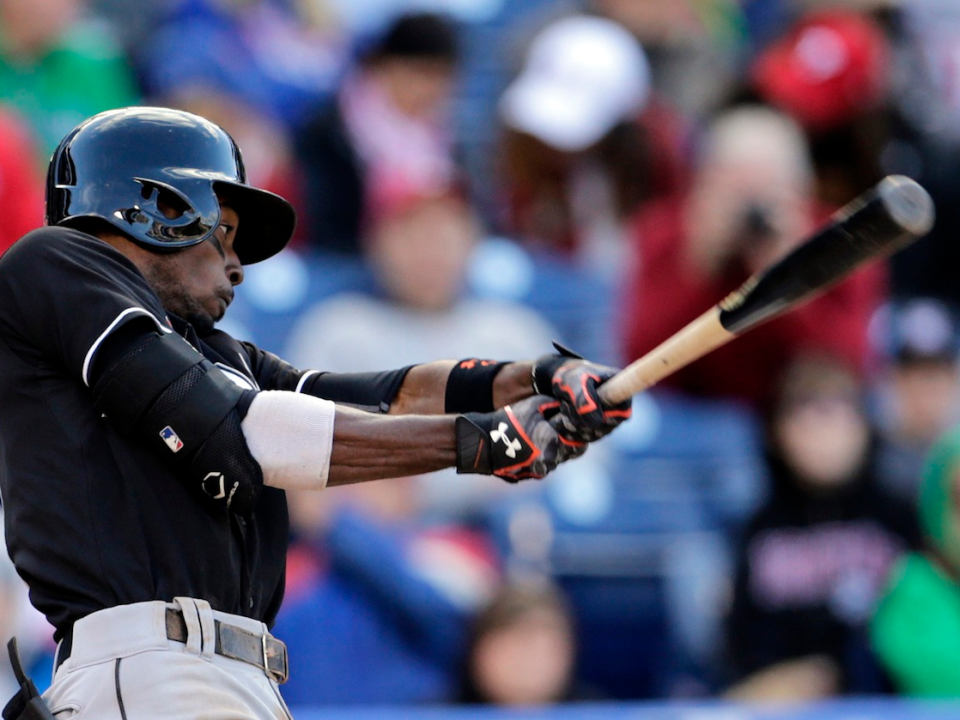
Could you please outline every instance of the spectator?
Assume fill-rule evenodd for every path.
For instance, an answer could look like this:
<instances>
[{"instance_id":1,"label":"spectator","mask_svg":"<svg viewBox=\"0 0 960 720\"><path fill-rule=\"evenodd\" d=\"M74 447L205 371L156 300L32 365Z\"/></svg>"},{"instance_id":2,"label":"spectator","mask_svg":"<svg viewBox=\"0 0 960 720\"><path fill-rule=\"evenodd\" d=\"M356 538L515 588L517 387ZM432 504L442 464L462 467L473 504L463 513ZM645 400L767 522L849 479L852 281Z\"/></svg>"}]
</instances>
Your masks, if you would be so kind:
<instances>
[{"instance_id":1,"label":"spectator","mask_svg":"<svg viewBox=\"0 0 960 720\"><path fill-rule=\"evenodd\" d=\"M638 217L635 229L639 263L627 297L623 318L627 358L640 357L739 287L750 275L763 269L801 242L827 214L813 197L812 170L803 133L790 118L768 107L745 105L718 113L704 133L690 191L649 204ZM748 333L666 378L664 384L695 397L736 398L761 411L770 400L779 373L798 352L814 349L829 350L847 359L861 373L871 366L868 324L885 293L885 266L875 264L861 270L815 300Z\"/></svg>"},{"instance_id":2,"label":"spectator","mask_svg":"<svg viewBox=\"0 0 960 720\"><path fill-rule=\"evenodd\" d=\"M498 101L503 128L500 155L503 202L502 231L529 247L558 256L572 256L607 271L618 267L626 249L624 223L648 190L651 143L638 119L649 97L649 69L642 47L625 28L610 19L575 14L553 22L534 36L524 57L523 68Z\"/></svg>"},{"instance_id":3,"label":"spectator","mask_svg":"<svg viewBox=\"0 0 960 720\"><path fill-rule=\"evenodd\" d=\"M749 522L739 551L733 601L727 621L727 647L732 684L727 693L730 698L807 700L841 694L881 693L889 689L888 681L870 650L866 628L892 565L919 540L910 506L885 492L872 471L872 432L866 412L863 386L843 362L827 356L803 356L790 365L783 378L776 403L767 421L771 496Z\"/></svg>"},{"instance_id":4,"label":"spectator","mask_svg":"<svg viewBox=\"0 0 960 720\"><path fill-rule=\"evenodd\" d=\"M573 615L562 592L544 580L508 581L481 611L474 617L468 643L460 701L469 704L484 704L517 707L550 705L581 698L576 691L576 645Z\"/></svg>"},{"instance_id":5,"label":"spectator","mask_svg":"<svg viewBox=\"0 0 960 720\"><path fill-rule=\"evenodd\" d=\"M892 292L898 297L932 296L956 306L960 305L960 289L951 270L960 260L956 238L960 228L960 197L956 180L956 169L960 160L960 85L956 81L960 68L960 55L956 50L960 41L960 5L952 0L905 0L895 3L896 32L893 36L897 63L891 77L895 79L896 125L893 141L888 145L884 158L900 172L910 175L930 192L937 210L937 220L929 236L894 255L892 259Z\"/></svg>"},{"instance_id":6,"label":"spectator","mask_svg":"<svg viewBox=\"0 0 960 720\"><path fill-rule=\"evenodd\" d=\"M408 184L408 177L389 178L378 173L379 180L370 192L370 209L365 215L364 257L374 273L377 293L345 293L323 300L306 309L290 333L286 355L294 364L337 372L376 370L394 363L400 366L418 362L435 350L441 355L486 358L514 357L524 353L541 353L549 347L554 332L541 316L520 304L470 296L466 283L470 258L480 239L479 229L471 204L459 187L446 185L430 189ZM424 509L444 514L470 513L492 493L500 493L503 485L439 472L420 478Z\"/></svg>"},{"instance_id":7,"label":"spectator","mask_svg":"<svg viewBox=\"0 0 960 720\"><path fill-rule=\"evenodd\" d=\"M0 108L0 254L28 231L42 223L44 215L44 191L42 178L36 162L38 153L34 149L35 142L26 125L16 113Z\"/></svg>"},{"instance_id":8,"label":"spectator","mask_svg":"<svg viewBox=\"0 0 960 720\"><path fill-rule=\"evenodd\" d=\"M922 550L910 554L898 564L871 624L871 636L875 650L899 694L916 697L960 697L960 517L958 513L958 461L960 457L960 430L953 428L939 439L929 455L924 469L920 494L919 517L925 541Z\"/></svg>"},{"instance_id":9,"label":"spectator","mask_svg":"<svg viewBox=\"0 0 960 720\"><path fill-rule=\"evenodd\" d=\"M86 13L86 0L0 0L0 99L19 111L33 130L38 146L37 168L46 160L63 137L84 119L103 110L135 104L139 96L136 80L128 61L108 26Z\"/></svg>"},{"instance_id":10,"label":"spectator","mask_svg":"<svg viewBox=\"0 0 960 720\"><path fill-rule=\"evenodd\" d=\"M398 16L374 43L365 50L354 71L348 73L337 93L312 113L296 136L296 150L304 171L305 191L302 209L308 234L306 238L309 247L354 255L362 253L359 238L372 167L388 176L403 176L409 184L427 187L450 181L455 174L453 131L448 113L459 59L457 28L444 16L431 13L411 13Z\"/></svg>"},{"instance_id":11,"label":"spectator","mask_svg":"<svg viewBox=\"0 0 960 720\"><path fill-rule=\"evenodd\" d=\"M346 294L326 300L307 310L292 333L287 351L293 362L331 370L348 367L360 371L377 369L385 362L409 363L430 353L431 347L442 346L455 355L470 356L511 355L550 343L551 329L538 315L520 305L471 297L465 281L471 255L481 241L479 226L470 202L460 187L449 185L425 188L408 185L405 178L396 178L396 183L386 179L372 190L363 248L377 285L377 294Z\"/></svg>"},{"instance_id":12,"label":"spectator","mask_svg":"<svg viewBox=\"0 0 960 720\"><path fill-rule=\"evenodd\" d=\"M284 688L284 696L292 706L435 703L449 701L455 689L457 661L464 649L468 617L489 598L498 579L496 557L482 535L458 526L428 526L421 522L409 478L396 481L342 487L321 498L315 493L296 493L290 502L293 539L288 558L288 590L274 630L284 633L295 672Z\"/></svg>"},{"instance_id":13,"label":"spectator","mask_svg":"<svg viewBox=\"0 0 960 720\"><path fill-rule=\"evenodd\" d=\"M492 165L495 187L487 193L488 215L497 234L514 240L532 254L541 278L526 300L564 331L564 340L577 349L613 364L623 362L615 332L616 297L631 265L633 248L629 240L629 219L643 201L657 194L673 191L681 184L685 168L681 152L687 130L678 113L651 93L648 64L643 48L624 26L608 18L580 13L560 16L533 33L524 48L521 67L498 99L499 124Z\"/></svg>"},{"instance_id":14,"label":"spectator","mask_svg":"<svg viewBox=\"0 0 960 720\"><path fill-rule=\"evenodd\" d=\"M956 312L951 306L931 298L917 297L890 303L877 316L875 329L880 341L886 344L882 349L883 365L876 389L877 402L876 413L880 435L878 470L882 482L892 491L911 503L916 502L923 464L934 441L960 420L960 337Z\"/></svg>"},{"instance_id":15,"label":"spectator","mask_svg":"<svg viewBox=\"0 0 960 720\"><path fill-rule=\"evenodd\" d=\"M328 18L313 17L310 3L292 3L281 0L183 0L170 5L135 56L146 94L156 97L174 97L180 94L200 95L209 92L233 98L288 132L302 121L310 108L331 92L348 58L346 41L336 24Z\"/></svg>"},{"instance_id":16,"label":"spectator","mask_svg":"<svg viewBox=\"0 0 960 720\"><path fill-rule=\"evenodd\" d=\"M768 45L756 56L749 71L749 80L760 98L794 117L803 127L810 145L816 180L815 192L818 199L829 206L843 205L878 182L883 174L881 159L892 132L891 49L882 26L869 13L841 8L812 10L802 13L786 32Z\"/></svg>"}]
</instances>

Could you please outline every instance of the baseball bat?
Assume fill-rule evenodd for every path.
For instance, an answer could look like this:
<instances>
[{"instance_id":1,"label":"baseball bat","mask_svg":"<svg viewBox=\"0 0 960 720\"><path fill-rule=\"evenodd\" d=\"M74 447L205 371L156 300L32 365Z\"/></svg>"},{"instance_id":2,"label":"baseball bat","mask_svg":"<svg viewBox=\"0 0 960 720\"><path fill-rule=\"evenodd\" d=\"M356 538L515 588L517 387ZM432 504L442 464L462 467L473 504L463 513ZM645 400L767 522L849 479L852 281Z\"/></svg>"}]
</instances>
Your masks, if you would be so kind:
<instances>
[{"instance_id":1,"label":"baseball bat","mask_svg":"<svg viewBox=\"0 0 960 720\"><path fill-rule=\"evenodd\" d=\"M617 373L599 388L602 399L610 403L620 402L652 386L665 377L730 341L737 336L808 301L833 285L864 263L891 254L928 233L934 222L934 204L928 193L916 182L904 176L890 175L836 212L822 228L770 267L751 276L734 292L652 350Z\"/></svg>"}]
</instances>

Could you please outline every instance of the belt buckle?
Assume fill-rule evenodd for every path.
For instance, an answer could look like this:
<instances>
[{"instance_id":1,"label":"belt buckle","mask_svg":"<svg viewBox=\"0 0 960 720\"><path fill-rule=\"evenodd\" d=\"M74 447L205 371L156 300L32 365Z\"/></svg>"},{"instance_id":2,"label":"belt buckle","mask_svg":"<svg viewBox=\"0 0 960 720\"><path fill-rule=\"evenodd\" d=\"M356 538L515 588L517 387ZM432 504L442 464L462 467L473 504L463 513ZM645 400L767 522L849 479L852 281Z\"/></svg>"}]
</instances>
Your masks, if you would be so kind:
<instances>
[{"instance_id":1,"label":"belt buckle","mask_svg":"<svg viewBox=\"0 0 960 720\"><path fill-rule=\"evenodd\" d=\"M219 645L217 652L224 656L251 664L262 669L266 675L280 684L285 683L289 676L289 660L285 644L267 633L252 633L241 628L220 622L218 626ZM271 667L271 659L279 659L281 667Z\"/></svg>"},{"instance_id":2,"label":"belt buckle","mask_svg":"<svg viewBox=\"0 0 960 720\"><path fill-rule=\"evenodd\" d=\"M270 673L270 669L268 656L267 649L266 632L260 635L261 643L261 647L263 667L268 674Z\"/></svg>"},{"instance_id":3,"label":"belt buckle","mask_svg":"<svg viewBox=\"0 0 960 720\"><path fill-rule=\"evenodd\" d=\"M261 637L264 669L267 674L279 684L283 684L288 680L289 674L289 660L286 645L281 641L265 633ZM279 650L276 655L282 661L282 668L278 669L271 668L269 660L270 656L268 649L268 638L279 646Z\"/></svg>"}]
</instances>

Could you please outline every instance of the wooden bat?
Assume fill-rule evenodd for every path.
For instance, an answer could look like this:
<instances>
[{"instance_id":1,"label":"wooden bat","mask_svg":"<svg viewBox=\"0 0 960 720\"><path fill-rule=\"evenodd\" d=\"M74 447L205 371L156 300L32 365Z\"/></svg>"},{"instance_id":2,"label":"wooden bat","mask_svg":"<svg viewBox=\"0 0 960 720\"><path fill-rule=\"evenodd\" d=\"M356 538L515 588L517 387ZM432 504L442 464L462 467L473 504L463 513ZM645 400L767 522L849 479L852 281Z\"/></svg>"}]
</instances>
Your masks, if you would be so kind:
<instances>
[{"instance_id":1,"label":"wooden bat","mask_svg":"<svg viewBox=\"0 0 960 720\"><path fill-rule=\"evenodd\" d=\"M599 388L602 399L610 403L620 402L652 386L665 377L760 324L795 308L829 288L865 262L887 256L925 235L933 225L935 213L932 199L918 183L904 176L891 175L836 212L825 226L779 261L752 276L737 290L652 350L623 369Z\"/></svg>"}]
</instances>

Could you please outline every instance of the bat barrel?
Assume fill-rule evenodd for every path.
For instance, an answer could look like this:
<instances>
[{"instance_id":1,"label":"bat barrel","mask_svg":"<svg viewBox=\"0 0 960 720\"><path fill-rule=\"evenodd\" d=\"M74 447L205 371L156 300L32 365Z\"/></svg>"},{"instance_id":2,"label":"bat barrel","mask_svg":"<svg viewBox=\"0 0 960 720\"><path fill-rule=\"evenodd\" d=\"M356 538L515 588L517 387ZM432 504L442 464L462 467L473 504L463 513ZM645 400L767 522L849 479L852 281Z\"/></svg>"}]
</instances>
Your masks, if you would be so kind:
<instances>
[{"instance_id":1,"label":"bat barrel","mask_svg":"<svg viewBox=\"0 0 960 720\"><path fill-rule=\"evenodd\" d=\"M927 234L932 229L935 215L934 204L929 194L918 183L904 176L892 175L885 178L878 184L876 192L892 222L901 227L907 235L907 239L920 237Z\"/></svg>"},{"instance_id":2,"label":"bat barrel","mask_svg":"<svg viewBox=\"0 0 960 720\"><path fill-rule=\"evenodd\" d=\"M601 398L608 403L619 402L650 387L665 377L751 328L798 306L830 287L867 261L890 254L923 236L932 228L935 214L933 201L921 186L907 177L891 175L842 208L812 237L768 269L749 278L738 290L645 355L632 363L600 387Z\"/></svg>"},{"instance_id":3,"label":"bat barrel","mask_svg":"<svg viewBox=\"0 0 960 720\"><path fill-rule=\"evenodd\" d=\"M916 182L906 176L889 176L834 214L829 223L810 239L773 266L749 280L737 291L721 302L720 323L730 332L738 334L824 291L866 261L888 255L926 234L932 226L934 218L933 202L928 193Z\"/></svg>"},{"instance_id":4,"label":"bat barrel","mask_svg":"<svg viewBox=\"0 0 960 720\"><path fill-rule=\"evenodd\" d=\"M932 228L935 213L933 202L926 190L913 180L904 176L892 175L886 177L872 189L862 195L834 214L827 229L839 231L852 238L846 243L856 248L855 252L863 252L865 257L887 254L924 235Z\"/></svg>"}]
</instances>

